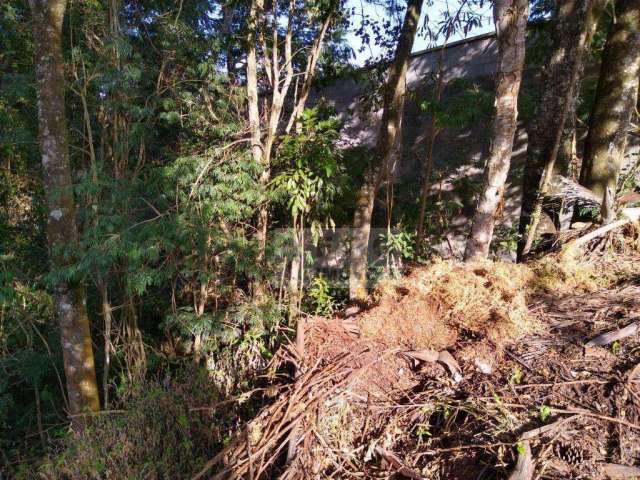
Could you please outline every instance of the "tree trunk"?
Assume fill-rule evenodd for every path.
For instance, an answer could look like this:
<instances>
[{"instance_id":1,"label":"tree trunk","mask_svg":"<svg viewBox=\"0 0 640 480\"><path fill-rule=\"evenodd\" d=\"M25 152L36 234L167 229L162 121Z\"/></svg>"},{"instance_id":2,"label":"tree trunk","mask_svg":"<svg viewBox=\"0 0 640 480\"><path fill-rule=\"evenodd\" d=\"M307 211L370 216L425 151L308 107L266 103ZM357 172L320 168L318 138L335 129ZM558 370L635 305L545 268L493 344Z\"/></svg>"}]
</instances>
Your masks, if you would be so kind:
<instances>
[{"instance_id":1,"label":"tree trunk","mask_svg":"<svg viewBox=\"0 0 640 480\"><path fill-rule=\"evenodd\" d=\"M497 0L494 5L494 20L496 25L499 53L499 68L496 93L496 111L494 120L491 152L485 172L484 188L480 195L469 238L467 242L464 257L467 262L487 258L495 224L497 209L503 197L506 180L510 167L514 138L517 127L517 102L521 81L525 55L526 30L528 15L528 0Z\"/></svg>"},{"instance_id":2,"label":"tree trunk","mask_svg":"<svg viewBox=\"0 0 640 480\"><path fill-rule=\"evenodd\" d=\"M303 77L303 81L301 90L292 112L285 130L286 133L290 133L291 129L299 120L304 110L315 77L316 65L321 53L325 35L328 31L335 14L337 6L335 2L330 5L326 16L323 21L309 53L307 63Z\"/></svg>"},{"instance_id":3,"label":"tree trunk","mask_svg":"<svg viewBox=\"0 0 640 480\"><path fill-rule=\"evenodd\" d=\"M248 109L249 125L251 137L251 148L254 161L264 167L260 179L261 184L267 184L269 176L269 168L264 163L263 155L264 147L262 140L260 120L258 88L257 45L257 24L258 10L262 15L262 0L252 0L249 9L247 41L246 82ZM266 205L259 207L256 238L258 242L258 263L262 262L265 248L268 213ZM252 285L254 295L261 296L264 292L261 280L255 280Z\"/></svg>"},{"instance_id":4,"label":"tree trunk","mask_svg":"<svg viewBox=\"0 0 640 480\"><path fill-rule=\"evenodd\" d=\"M105 282L99 277L97 284L101 299L101 308L104 325L104 360L102 381L103 395L103 404L105 409L109 409L109 380L111 360L111 354L112 346L111 341L112 319L112 307L109 299L108 288Z\"/></svg>"},{"instance_id":5,"label":"tree trunk","mask_svg":"<svg viewBox=\"0 0 640 480\"><path fill-rule=\"evenodd\" d=\"M602 206L602 214L603 222L608 223L614 219L613 203L615 196L618 176L623 162L630 122L637 100L640 69L640 3L636 0L617 0L615 4L615 17L605 45L597 90L586 141L581 178L581 183L603 199Z\"/></svg>"},{"instance_id":6,"label":"tree trunk","mask_svg":"<svg viewBox=\"0 0 640 480\"><path fill-rule=\"evenodd\" d=\"M433 151L436 139L440 130L436 127L434 118L427 119L426 134L426 155L422 170L422 178L420 198L420 206L417 225L417 244L422 245L424 241L425 229L425 223L427 203L431 184L430 179L433 168Z\"/></svg>"},{"instance_id":7,"label":"tree trunk","mask_svg":"<svg viewBox=\"0 0 640 480\"><path fill-rule=\"evenodd\" d=\"M52 270L66 267L69 261L60 250L76 244L78 240L72 184L68 153L68 134L65 113L64 91L65 87L64 68L62 56L62 29L66 0L29 0L33 16L33 32L35 44L35 60L37 79L39 125L44 187L48 212L47 232ZM86 299L84 287L78 282L61 280L54 286L54 298L60 329L70 413L75 416L86 410L98 411L100 407L89 321L86 309Z\"/></svg>"},{"instance_id":8,"label":"tree trunk","mask_svg":"<svg viewBox=\"0 0 640 480\"><path fill-rule=\"evenodd\" d=\"M258 163L262 161L262 148L260 122L257 71L257 58L256 49L257 37L256 33L257 27L257 20L258 0L253 0L250 6L248 31L247 38L247 49L246 82L249 124L252 141L251 142L252 152L254 159Z\"/></svg>"},{"instance_id":9,"label":"tree trunk","mask_svg":"<svg viewBox=\"0 0 640 480\"><path fill-rule=\"evenodd\" d=\"M577 67L576 82L574 89L574 94L568 99L566 119L558 153L555 171L560 175L576 179L578 174L577 153L578 134L577 133L577 101L581 93L581 88L584 72L587 53L598 28L599 20L605 5L603 0L593 0L593 5L587 10L585 47L582 58L578 59Z\"/></svg>"},{"instance_id":10,"label":"tree trunk","mask_svg":"<svg viewBox=\"0 0 640 480\"><path fill-rule=\"evenodd\" d=\"M547 72L542 95L536 115L536 121L529 136L526 164L523 179L523 193L519 227L520 239L518 243L518 259L521 260L531 248L542 211L542 204L549 181L554 171L570 104L573 99L586 47L590 21L593 17L590 13L597 4L597 0L567 0L559 5L556 12L553 31L554 45Z\"/></svg>"},{"instance_id":11,"label":"tree trunk","mask_svg":"<svg viewBox=\"0 0 640 480\"><path fill-rule=\"evenodd\" d=\"M233 30L234 10L235 4L230 1L222 4L222 23L220 29L220 43L225 46L225 61L228 78L231 84L237 83L236 60L234 53Z\"/></svg>"},{"instance_id":12,"label":"tree trunk","mask_svg":"<svg viewBox=\"0 0 640 480\"><path fill-rule=\"evenodd\" d=\"M405 83L406 73L422 7L422 0L409 0L398 43L394 58L385 87L383 111L376 148L376 152L365 172L363 183L358 194L353 225L353 234L351 250L349 288L351 300L363 300L366 295L366 278L368 247L373 209L376 193L381 182L383 172L393 153L394 147L400 131L406 87Z\"/></svg>"},{"instance_id":13,"label":"tree trunk","mask_svg":"<svg viewBox=\"0 0 640 480\"><path fill-rule=\"evenodd\" d=\"M422 246L424 241L426 209L431 184L430 179L434 163L433 152L436 139L441 130L437 123L435 113L432 113L425 128L426 152L425 160L422 167L422 178L420 198L420 205L416 231L417 235L416 242L418 246ZM444 80L444 56L447 43L449 37L447 36L444 43L441 48L440 52L435 90L435 103L440 106L445 85Z\"/></svg>"}]
</instances>

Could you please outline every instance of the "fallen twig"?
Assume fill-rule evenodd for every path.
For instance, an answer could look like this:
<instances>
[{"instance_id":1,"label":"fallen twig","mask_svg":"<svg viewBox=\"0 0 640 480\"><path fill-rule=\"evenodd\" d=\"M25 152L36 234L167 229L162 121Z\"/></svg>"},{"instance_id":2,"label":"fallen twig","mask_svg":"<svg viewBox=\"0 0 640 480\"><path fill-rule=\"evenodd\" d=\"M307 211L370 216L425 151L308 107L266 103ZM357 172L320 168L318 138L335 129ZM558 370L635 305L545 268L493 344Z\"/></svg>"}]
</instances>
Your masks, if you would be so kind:
<instances>
[{"instance_id":1,"label":"fallen twig","mask_svg":"<svg viewBox=\"0 0 640 480\"><path fill-rule=\"evenodd\" d=\"M640 477L640 468L637 467L618 464L608 463L602 467L604 474L610 479L617 479L621 480L626 479L631 479L635 478Z\"/></svg>"},{"instance_id":2,"label":"fallen twig","mask_svg":"<svg viewBox=\"0 0 640 480\"><path fill-rule=\"evenodd\" d=\"M514 385L513 388L517 390L519 389L536 388L556 387L561 386L567 386L581 384L605 384L610 383L606 380L594 379L582 379L584 380L565 381L550 383L522 384L524 385Z\"/></svg>"},{"instance_id":3,"label":"fallen twig","mask_svg":"<svg viewBox=\"0 0 640 480\"><path fill-rule=\"evenodd\" d=\"M630 223L638 221L640 218L640 208L627 208L622 211L624 218L608 224L594 230L585 235L567 243L563 249L563 255L569 254L594 239L604 235L607 233Z\"/></svg>"},{"instance_id":4,"label":"fallen twig","mask_svg":"<svg viewBox=\"0 0 640 480\"><path fill-rule=\"evenodd\" d=\"M621 419L599 414L593 412L588 410L582 409L563 409L551 408L551 411L557 413L562 413L579 414L606 421L619 424L636 430L640 430L640 425L635 424Z\"/></svg>"},{"instance_id":5,"label":"fallen twig","mask_svg":"<svg viewBox=\"0 0 640 480\"><path fill-rule=\"evenodd\" d=\"M574 420L581 416L577 413L576 415L569 417L562 418L550 424L545 425L532 430L528 431L521 435L521 440L529 440L543 434L548 433L558 428L564 424Z\"/></svg>"},{"instance_id":6,"label":"fallen twig","mask_svg":"<svg viewBox=\"0 0 640 480\"><path fill-rule=\"evenodd\" d=\"M402 462L397 455L379 446L375 448L376 453L381 457L391 466L396 469L397 473L407 478L418 480L427 480L419 474L413 470L405 466Z\"/></svg>"},{"instance_id":7,"label":"fallen twig","mask_svg":"<svg viewBox=\"0 0 640 480\"><path fill-rule=\"evenodd\" d=\"M527 440L522 443L523 451L518 455L518 460L514 469L514 470L508 478L510 480L531 480L535 470L535 463L533 459L529 443Z\"/></svg>"},{"instance_id":8,"label":"fallen twig","mask_svg":"<svg viewBox=\"0 0 640 480\"><path fill-rule=\"evenodd\" d=\"M607 345L621 339L634 335L638 332L638 322L635 322L623 328L611 331L602 334L586 343L584 347L601 346Z\"/></svg>"}]
</instances>

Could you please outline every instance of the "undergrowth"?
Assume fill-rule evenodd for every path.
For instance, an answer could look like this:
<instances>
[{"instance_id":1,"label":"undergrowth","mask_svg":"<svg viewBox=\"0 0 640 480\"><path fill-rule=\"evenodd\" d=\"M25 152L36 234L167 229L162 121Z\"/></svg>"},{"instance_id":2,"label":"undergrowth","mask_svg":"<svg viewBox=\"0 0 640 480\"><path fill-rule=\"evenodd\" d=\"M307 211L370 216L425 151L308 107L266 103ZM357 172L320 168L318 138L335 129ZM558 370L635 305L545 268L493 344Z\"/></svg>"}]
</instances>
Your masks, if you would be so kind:
<instances>
[{"instance_id":1,"label":"undergrowth","mask_svg":"<svg viewBox=\"0 0 640 480\"><path fill-rule=\"evenodd\" d=\"M121 399L114 409L88 418L86 428L76 433L71 432L59 441L57 452L51 455L38 469L40 476L50 479L67 479L72 478L95 479L124 478L128 479L191 478L201 466L223 446L240 422L255 413L258 407L250 402L239 404L219 403L223 397L209 379L205 369L189 366L153 380L147 380L121 393ZM27 472L24 478L30 478L37 472Z\"/></svg>"},{"instance_id":2,"label":"undergrowth","mask_svg":"<svg viewBox=\"0 0 640 480\"><path fill-rule=\"evenodd\" d=\"M562 251L549 254L529 263L535 275L534 281L531 287L533 292L564 294L592 292L604 288L608 288L623 280L637 275L639 269L637 260L640 249L640 231L637 226L629 224L620 232L611 232L602 239L598 239L590 245L577 252Z\"/></svg>"}]
</instances>

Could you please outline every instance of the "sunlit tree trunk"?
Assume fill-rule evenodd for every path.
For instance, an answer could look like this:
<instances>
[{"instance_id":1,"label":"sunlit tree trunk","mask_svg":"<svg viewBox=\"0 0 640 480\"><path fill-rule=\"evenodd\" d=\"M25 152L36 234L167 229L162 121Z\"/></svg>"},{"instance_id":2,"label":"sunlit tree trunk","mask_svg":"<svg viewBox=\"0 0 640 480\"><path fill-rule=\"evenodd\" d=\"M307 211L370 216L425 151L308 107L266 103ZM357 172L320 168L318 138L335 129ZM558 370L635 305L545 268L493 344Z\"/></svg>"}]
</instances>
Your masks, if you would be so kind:
<instances>
[{"instance_id":1,"label":"sunlit tree trunk","mask_svg":"<svg viewBox=\"0 0 640 480\"><path fill-rule=\"evenodd\" d=\"M554 20L553 41L553 49L548 65L541 98L537 110L534 125L529 134L527 156L522 186L523 190L519 229L518 260L527 254L531 247L542 212L542 203L552 175L556 169L556 161L559 153L566 120L572 111L571 104L574 100L578 78L587 44L587 37L590 30L589 25L593 18L590 13L596 6L598 0L567 0L558 4Z\"/></svg>"},{"instance_id":2,"label":"sunlit tree trunk","mask_svg":"<svg viewBox=\"0 0 640 480\"><path fill-rule=\"evenodd\" d=\"M592 3L587 10L585 46L581 58L577 58L577 64L576 83L574 87L574 94L567 100L567 112L563 131L559 148L555 170L559 174L565 176L571 176L578 173L574 167L576 167L578 135L577 134L577 111L578 101L581 91L581 87L584 76L585 64L587 60L589 48L597 31L600 18L606 2L606 0L591 0Z\"/></svg>"},{"instance_id":3,"label":"sunlit tree trunk","mask_svg":"<svg viewBox=\"0 0 640 480\"><path fill-rule=\"evenodd\" d=\"M368 248L372 215L376 193L380 185L385 166L390 160L400 130L406 89L405 82L409 59L414 41L422 6L422 0L409 0L393 62L390 69L387 82L385 86L383 111L375 154L365 172L363 183L357 196L353 225L353 235L351 249L349 287L351 300L362 300L366 295L366 279Z\"/></svg>"},{"instance_id":4,"label":"sunlit tree trunk","mask_svg":"<svg viewBox=\"0 0 640 480\"><path fill-rule=\"evenodd\" d=\"M33 27L38 98L38 113L44 187L48 213L47 233L50 251L51 268L55 270L66 267L69 261L60 250L77 244L78 239L68 151L68 134L65 113L64 92L65 88L64 67L62 56L62 26L66 4L66 0L29 0L33 16ZM54 287L54 300L61 333L61 339L69 402L70 414L75 415L87 410L97 411L100 407L89 321L86 308L86 297L84 288L79 282L59 280Z\"/></svg>"},{"instance_id":5,"label":"sunlit tree trunk","mask_svg":"<svg viewBox=\"0 0 640 480\"><path fill-rule=\"evenodd\" d=\"M289 133L294 125L298 122L303 112L311 90L315 76L316 68L318 60L322 51L323 42L336 13L336 2L333 2L330 6L310 50L306 66L303 77L302 86L296 100L293 111L284 132Z\"/></svg>"},{"instance_id":6,"label":"sunlit tree trunk","mask_svg":"<svg viewBox=\"0 0 640 480\"><path fill-rule=\"evenodd\" d=\"M263 171L260 180L265 185L269 177L269 167L265 164L263 156L264 149L260 120L258 88L257 43L257 24L258 12L262 10L262 0L251 0L249 10L247 41L246 84L249 125L251 140L251 150L255 163L263 165ZM268 218L268 211L265 204L259 208L257 225L258 255L257 261L262 262L266 239L266 233ZM262 296L263 290L261 281L255 281L253 285L254 294Z\"/></svg>"},{"instance_id":7,"label":"sunlit tree trunk","mask_svg":"<svg viewBox=\"0 0 640 480\"><path fill-rule=\"evenodd\" d=\"M605 45L597 90L587 137L581 175L581 183L603 199L601 214L604 223L610 223L614 218L615 214L613 206L618 177L623 161L630 121L637 102L640 67L640 2L636 0L617 0L615 4L615 17Z\"/></svg>"},{"instance_id":8,"label":"sunlit tree trunk","mask_svg":"<svg viewBox=\"0 0 640 480\"><path fill-rule=\"evenodd\" d=\"M111 361L112 344L111 339L113 319L112 312L112 307L109 298L109 294L107 284L99 277L96 283L100 294L101 304L101 310L103 319L104 331L104 360L102 377L103 399L103 404L105 409L109 409L109 380Z\"/></svg>"},{"instance_id":9,"label":"sunlit tree trunk","mask_svg":"<svg viewBox=\"0 0 640 480\"><path fill-rule=\"evenodd\" d=\"M251 0L248 19L246 84L248 101L248 111L253 157L263 167L259 182L266 188L271 176L271 159L278 135L284 123L287 134L302 113L309 95L325 37L337 12L338 3L332 0L327 6L317 33L310 50L305 69L302 73L302 88L287 123L282 121L285 100L289 97L291 83L295 76L294 28L296 17L296 6L293 0L288 1L286 32L282 38L282 19L276 3L265 4L264 0ZM268 204L264 203L258 211L257 228L258 253L257 262L261 263L264 259L269 218ZM263 112L264 119L261 125L258 90L258 44L262 54L260 58L271 93L269 101L265 101ZM254 294L259 297L265 292L265 283L257 280L254 284ZM265 7L272 7L270 12L265 11ZM266 33L271 33L271 39L267 37Z\"/></svg>"},{"instance_id":10,"label":"sunlit tree trunk","mask_svg":"<svg viewBox=\"0 0 640 480\"><path fill-rule=\"evenodd\" d=\"M497 0L494 4L494 21L496 25L499 54L499 63L496 93L496 110L493 127L493 136L490 156L485 171L484 187L480 195L470 234L465 249L464 261L472 261L487 258L496 220L496 212L503 197L506 180L510 167L514 138L517 127L517 102L521 81L525 55L526 28L528 15L528 0Z\"/></svg>"}]
</instances>

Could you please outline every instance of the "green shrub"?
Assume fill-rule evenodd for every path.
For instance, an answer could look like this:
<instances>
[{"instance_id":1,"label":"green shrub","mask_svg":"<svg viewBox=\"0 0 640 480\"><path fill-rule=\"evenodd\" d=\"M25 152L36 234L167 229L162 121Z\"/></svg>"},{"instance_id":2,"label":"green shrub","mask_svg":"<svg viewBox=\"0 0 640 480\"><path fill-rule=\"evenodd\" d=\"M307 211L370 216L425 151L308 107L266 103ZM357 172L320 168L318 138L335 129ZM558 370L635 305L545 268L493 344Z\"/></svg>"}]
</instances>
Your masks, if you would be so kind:
<instances>
[{"instance_id":1,"label":"green shrub","mask_svg":"<svg viewBox=\"0 0 640 480\"><path fill-rule=\"evenodd\" d=\"M52 479L156 479L191 478L229 437L242 414L235 407L225 404L217 409L206 409L220 401L216 388L208 379L206 370L190 367L162 380L149 381L131 388L125 393L126 401L121 401L119 408L96 415L89 420L86 429L79 433L70 433L60 441L57 454L52 455L39 469L42 476ZM243 404L244 410L251 407Z\"/></svg>"}]
</instances>

